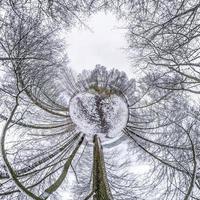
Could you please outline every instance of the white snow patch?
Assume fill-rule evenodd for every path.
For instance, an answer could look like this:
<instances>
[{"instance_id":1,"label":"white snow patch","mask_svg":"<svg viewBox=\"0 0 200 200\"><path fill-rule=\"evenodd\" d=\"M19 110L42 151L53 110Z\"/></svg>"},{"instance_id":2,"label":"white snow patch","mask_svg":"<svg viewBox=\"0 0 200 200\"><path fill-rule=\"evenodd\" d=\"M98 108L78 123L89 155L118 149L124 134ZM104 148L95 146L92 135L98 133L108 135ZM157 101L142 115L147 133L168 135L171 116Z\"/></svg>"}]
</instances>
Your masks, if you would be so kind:
<instances>
[{"instance_id":1,"label":"white snow patch","mask_svg":"<svg viewBox=\"0 0 200 200\"><path fill-rule=\"evenodd\" d=\"M126 125L128 118L128 110L127 105L122 98L116 95L112 95L108 96L97 94L87 92L83 92L78 94L71 99L69 109L71 118L73 122L77 125L77 129L83 133L87 135L87 137L92 139L95 134L99 136L102 141L118 137L122 135L122 130Z\"/></svg>"}]
</instances>

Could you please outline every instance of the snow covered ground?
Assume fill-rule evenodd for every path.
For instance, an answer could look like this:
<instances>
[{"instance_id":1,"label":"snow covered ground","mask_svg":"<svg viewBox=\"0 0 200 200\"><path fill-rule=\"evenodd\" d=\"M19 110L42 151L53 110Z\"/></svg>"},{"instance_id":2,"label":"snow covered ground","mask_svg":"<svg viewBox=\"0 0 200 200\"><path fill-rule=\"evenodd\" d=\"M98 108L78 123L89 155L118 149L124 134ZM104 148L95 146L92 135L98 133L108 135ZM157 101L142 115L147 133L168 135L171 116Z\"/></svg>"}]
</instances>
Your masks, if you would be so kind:
<instances>
[{"instance_id":1,"label":"snow covered ground","mask_svg":"<svg viewBox=\"0 0 200 200\"><path fill-rule=\"evenodd\" d=\"M89 141L93 139L93 135L97 134L101 139L102 142L113 138L118 136L122 134L122 130L126 125L128 118L128 109L126 104L121 97L117 96L118 95L105 96L93 93L85 92L84 93L80 93L71 99L70 104L70 115L72 120L77 126L79 131L86 134Z\"/></svg>"}]
</instances>

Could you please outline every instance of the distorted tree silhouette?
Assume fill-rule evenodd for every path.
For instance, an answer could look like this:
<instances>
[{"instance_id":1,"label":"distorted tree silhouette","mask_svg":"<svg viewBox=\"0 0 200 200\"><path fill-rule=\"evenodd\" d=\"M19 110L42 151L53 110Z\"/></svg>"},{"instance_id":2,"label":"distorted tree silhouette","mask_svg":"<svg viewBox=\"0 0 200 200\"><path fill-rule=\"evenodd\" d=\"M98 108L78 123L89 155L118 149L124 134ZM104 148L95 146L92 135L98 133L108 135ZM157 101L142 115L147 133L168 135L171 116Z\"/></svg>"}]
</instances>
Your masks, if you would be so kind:
<instances>
[{"instance_id":1,"label":"distorted tree silhouette","mask_svg":"<svg viewBox=\"0 0 200 200\"><path fill-rule=\"evenodd\" d=\"M2 74L1 81L0 96L1 110L0 117L4 123L1 138L0 184L0 199L61 199L59 190L71 187L68 183L71 177L76 177L71 189L75 199L115 200L182 199L199 199L200 193L199 148L199 113L195 106L188 102L188 96L182 96L182 91L198 92L198 46L193 43L198 43L198 15L199 3L192 1L128 1L66 1L62 0L42 1L17 1L11 0L7 2L1 1L2 14L1 19L0 57ZM104 66L98 65L92 70L85 70L77 75L68 67L68 60L62 40L58 36L59 29L63 26L70 28L77 21L84 25L84 16L92 14L102 9L110 10L127 19L130 23L129 41L131 50L135 48L141 53L139 63L146 74L137 80L129 79L125 73L114 69L109 71ZM142 170L144 166L148 166L146 170Z\"/></svg>"}]
</instances>

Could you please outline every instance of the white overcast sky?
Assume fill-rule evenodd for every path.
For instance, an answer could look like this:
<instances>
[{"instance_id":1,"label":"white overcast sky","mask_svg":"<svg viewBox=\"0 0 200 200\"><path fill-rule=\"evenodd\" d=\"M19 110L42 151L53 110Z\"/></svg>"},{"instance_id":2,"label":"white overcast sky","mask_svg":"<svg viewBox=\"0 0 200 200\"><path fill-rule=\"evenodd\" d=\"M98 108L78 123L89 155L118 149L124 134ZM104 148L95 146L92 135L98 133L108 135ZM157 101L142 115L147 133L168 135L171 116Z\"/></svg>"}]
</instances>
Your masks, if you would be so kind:
<instances>
[{"instance_id":1,"label":"white overcast sky","mask_svg":"<svg viewBox=\"0 0 200 200\"><path fill-rule=\"evenodd\" d=\"M126 25L121 21L117 20L116 16L111 13L100 12L92 16L85 22L89 28L85 28L79 25L73 28L68 33L64 33L67 44L67 51L70 61L69 66L77 72L79 72L83 69L93 69L97 63L110 69L115 68L122 70L126 72L130 75L131 70L127 52L125 50L127 43L125 37L126 30L123 27Z\"/></svg>"}]
</instances>

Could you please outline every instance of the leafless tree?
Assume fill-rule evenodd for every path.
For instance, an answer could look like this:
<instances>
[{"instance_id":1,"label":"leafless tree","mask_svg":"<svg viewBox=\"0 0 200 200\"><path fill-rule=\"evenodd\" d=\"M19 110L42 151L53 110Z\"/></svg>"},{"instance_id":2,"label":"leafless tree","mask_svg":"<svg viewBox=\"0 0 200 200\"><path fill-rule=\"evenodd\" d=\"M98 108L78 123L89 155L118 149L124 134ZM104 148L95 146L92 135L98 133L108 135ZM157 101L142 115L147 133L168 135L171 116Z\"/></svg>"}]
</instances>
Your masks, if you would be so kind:
<instances>
[{"instance_id":1,"label":"leafless tree","mask_svg":"<svg viewBox=\"0 0 200 200\"><path fill-rule=\"evenodd\" d=\"M1 1L2 11L0 31L0 58L2 74L0 93L0 118L4 123L1 138L0 182L0 199L39 199L59 199L58 187L69 187L66 181L73 174L75 178L73 189L75 199L112 200L126 200L169 199L180 200L199 199L200 194L199 139L199 113L195 108L180 91L188 91L198 94L198 19L199 3L195 1L140 1L66 1L62 0L42 1L17 1L11 0L7 2ZM130 47L141 51L140 64L146 74L137 82L133 79L129 80L125 73L114 69L110 71L99 65L93 70L86 70L75 76L72 70L67 67L68 61L63 44L58 36L59 24L64 22L68 27L73 24L73 20L78 20L82 23L82 14L88 15L102 9L110 9L118 13L130 21ZM99 133L94 133L91 140L78 129L78 125L73 122L69 108L70 101L76 94L89 92L105 98L110 98L114 95L118 96L126 103L128 110L128 118L119 140L114 142L109 138L105 139L111 143L104 143ZM147 172L136 173L136 167L147 165ZM98 116L102 122L104 114ZM103 128L105 123L100 123ZM133 172L128 172L132 168Z\"/></svg>"},{"instance_id":2,"label":"leafless tree","mask_svg":"<svg viewBox=\"0 0 200 200\"><path fill-rule=\"evenodd\" d=\"M196 94L199 94L199 20L199 1L172 0L174 1L144 1L144 11L130 15L129 39L131 52L136 52L139 59L137 65L139 65L146 71L147 68L153 69L152 80L155 85L164 89L169 89L179 91L185 91Z\"/></svg>"}]
</instances>

